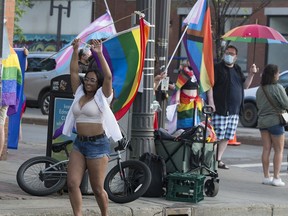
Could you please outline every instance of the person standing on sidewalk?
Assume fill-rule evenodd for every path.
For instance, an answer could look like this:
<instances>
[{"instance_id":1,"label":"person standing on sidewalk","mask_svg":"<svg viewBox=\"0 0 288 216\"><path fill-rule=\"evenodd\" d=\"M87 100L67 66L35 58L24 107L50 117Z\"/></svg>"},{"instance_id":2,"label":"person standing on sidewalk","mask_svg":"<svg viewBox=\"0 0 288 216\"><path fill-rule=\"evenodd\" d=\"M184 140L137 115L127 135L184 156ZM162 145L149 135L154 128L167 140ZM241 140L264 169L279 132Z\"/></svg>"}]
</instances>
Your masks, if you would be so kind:
<instances>
[{"instance_id":1,"label":"person standing on sidewalk","mask_svg":"<svg viewBox=\"0 0 288 216\"><path fill-rule=\"evenodd\" d=\"M92 189L101 212L101 216L108 216L108 196L104 188L104 181L110 153L110 145L108 137L111 136L114 141L120 140L122 136L119 126L109 106L113 98L112 79L112 74L103 53L102 41L93 39L91 49L93 56L98 58L102 71L96 69L88 70L83 79L82 84L78 72L78 51L80 39L75 39L72 44L74 49L70 65L71 84L74 95L74 100L68 112L63 129L63 135L70 136L76 122L77 137L74 142L72 151L69 158L67 180L68 191L71 205L75 216L82 216L82 196L80 186L85 171L87 168Z\"/></svg>"},{"instance_id":2,"label":"person standing on sidewalk","mask_svg":"<svg viewBox=\"0 0 288 216\"><path fill-rule=\"evenodd\" d=\"M5 143L5 125L7 114L8 106L0 106L0 160L1 160L4 149Z\"/></svg>"},{"instance_id":3,"label":"person standing on sidewalk","mask_svg":"<svg viewBox=\"0 0 288 216\"><path fill-rule=\"evenodd\" d=\"M244 93L244 89L249 88L254 76L258 70L254 63L250 68L250 70L246 79L239 65L235 63L237 59L238 50L235 46L229 45L225 50L224 54L223 59L220 63L216 64L215 63L214 72L215 85L209 90L207 94L208 100L208 104L213 107L214 113L212 119L212 124L214 128L216 134L219 141L218 148L218 168L225 169L229 169L229 167L222 161L222 157L227 146L229 140L233 139L237 128L239 118L239 114L243 103Z\"/></svg>"},{"instance_id":4,"label":"person standing on sidewalk","mask_svg":"<svg viewBox=\"0 0 288 216\"><path fill-rule=\"evenodd\" d=\"M80 49L78 53L78 61L79 73L87 73L89 64L89 60L91 55L91 51L89 49L85 48L81 49Z\"/></svg>"},{"instance_id":5,"label":"person standing on sidewalk","mask_svg":"<svg viewBox=\"0 0 288 216\"><path fill-rule=\"evenodd\" d=\"M270 64L265 67L262 75L260 87L258 89L256 93L256 102L258 110L258 123L257 127L260 129L261 137L263 145L262 156L262 164L264 176L262 183L277 186L285 186L285 183L281 179L279 175L280 173L282 160L283 156L285 137L285 132L284 127L280 123L279 113L287 112L288 108L288 98L286 94L283 86L277 83L279 76L279 70L277 65ZM274 149L274 153L273 164L274 174L271 178L269 172L270 155L272 147Z\"/></svg>"}]
</instances>

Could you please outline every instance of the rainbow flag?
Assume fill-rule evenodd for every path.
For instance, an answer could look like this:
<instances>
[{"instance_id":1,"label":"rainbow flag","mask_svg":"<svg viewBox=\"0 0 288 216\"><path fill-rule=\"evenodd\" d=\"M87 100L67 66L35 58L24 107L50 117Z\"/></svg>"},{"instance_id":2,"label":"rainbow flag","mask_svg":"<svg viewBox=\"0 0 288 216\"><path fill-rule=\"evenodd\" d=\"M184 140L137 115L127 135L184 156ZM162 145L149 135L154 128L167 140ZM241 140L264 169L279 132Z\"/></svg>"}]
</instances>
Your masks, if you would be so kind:
<instances>
[{"instance_id":1,"label":"rainbow flag","mask_svg":"<svg viewBox=\"0 0 288 216\"><path fill-rule=\"evenodd\" d=\"M135 98L140 84L144 62L144 58L146 53L146 46L148 38L150 28L148 23L142 18L140 20L140 25L119 33L115 35L109 39L103 42L103 52L106 60L111 70L113 77L112 85L114 92L114 101L112 105L112 110L117 120L121 119L126 113L129 109L133 102ZM64 123L58 128L56 129L53 135L53 139L58 138L62 133ZM100 68L100 65L96 55L94 55L99 68Z\"/></svg>"},{"instance_id":2,"label":"rainbow flag","mask_svg":"<svg viewBox=\"0 0 288 216\"><path fill-rule=\"evenodd\" d=\"M10 149L18 149L19 133L21 121L21 117L23 102L24 102L23 95L23 84L19 96L20 98L18 108L16 111L10 109L12 108L9 105L8 114L9 114L12 110L14 114L9 116L8 131L7 144L7 148ZM26 62L26 57L22 48L16 48L14 49L18 57L19 62L22 74L22 82L24 78L24 77Z\"/></svg>"},{"instance_id":3,"label":"rainbow flag","mask_svg":"<svg viewBox=\"0 0 288 216\"><path fill-rule=\"evenodd\" d=\"M21 94L23 89L22 83L23 85L22 78L22 74L17 54L11 46L9 46L10 52L7 58L2 60L2 66L3 64L2 73L2 106L9 106L8 115L11 115L17 112L19 104L19 101L22 100Z\"/></svg>"},{"instance_id":4,"label":"rainbow flag","mask_svg":"<svg viewBox=\"0 0 288 216\"><path fill-rule=\"evenodd\" d=\"M213 53L213 49L211 27L211 22L210 9L207 0L198 0L193 7L187 16L184 21L184 25L188 25L188 29L185 35L183 40L190 64L193 70L199 84L200 88L200 93L205 92L211 88L214 84L214 72Z\"/></svg>"},{"instance_id":5,"label":"rainbow flag","mask_svg":"<svg viewBox=\"0 0 288 216\"><path fill-rule=\"evenodd\" d=\"M142 75L145 53L146 55L146 46L148 38L150 28L148 23L142 18L140 20L140 25L127 30L122 32L103 42L103 52L106 59L112 72L113 76L113 81L112 83L114 91L114 96L115 100L113 103L112 110L117 120L121 119L129 109L134 100L139 87Z\"/></svg>"},{"instance_id":6,"label":"rainbow flag","mask_svg":"<svg viewBox=\"0 0 288 216\"><path fill-rule=\"evenodd\" d=\"M176 86L176 90L182 89L181 88L189 79L191 79L191 76L184 71L186 70L181 70L178 75L175 86Z\"/></svg>"},{"instance_id":7,"label":"rainbow flag","mask_svg":"<svg viewBox=\"0 0 288 216\"><path fill-rule=\"evenodd\" d=\"M116 34L116 30L111 16L109 11L108 10L105 14L98 18L93 22L78 35L77 34L77 38L80 38L82 42L86 42L80 45L80 48L83 48L88 41L92 39L97 39L108 38ZM72 42L72 41L68 44L57 53L55 57L57 64L56 68L59 72L63 72L63 71L68 69L69 67L73 51L73 47L71 46Z\"/></svg>"}]
</instances>

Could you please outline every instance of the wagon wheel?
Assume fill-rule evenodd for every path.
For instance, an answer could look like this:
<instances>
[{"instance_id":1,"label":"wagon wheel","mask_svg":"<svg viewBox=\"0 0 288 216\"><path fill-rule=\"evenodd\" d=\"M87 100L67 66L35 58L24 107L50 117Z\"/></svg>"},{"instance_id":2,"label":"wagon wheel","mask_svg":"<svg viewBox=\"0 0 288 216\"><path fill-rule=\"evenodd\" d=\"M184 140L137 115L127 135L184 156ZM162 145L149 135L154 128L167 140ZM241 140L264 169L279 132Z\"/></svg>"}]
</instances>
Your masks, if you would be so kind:
<instances>
[{"instance_id":1,"label":"wagon wheel","mask_svg":"<svg viewBox=\"0 0 288 216\"><path fill-rule=\"evenodd\" d=\"M206 196L210 197L214 197L218 194L219 188L219 181L218 181L214 179L209 179L205 182L204 187L204 191L206 195Z\"/></svg>"}]
</instances>

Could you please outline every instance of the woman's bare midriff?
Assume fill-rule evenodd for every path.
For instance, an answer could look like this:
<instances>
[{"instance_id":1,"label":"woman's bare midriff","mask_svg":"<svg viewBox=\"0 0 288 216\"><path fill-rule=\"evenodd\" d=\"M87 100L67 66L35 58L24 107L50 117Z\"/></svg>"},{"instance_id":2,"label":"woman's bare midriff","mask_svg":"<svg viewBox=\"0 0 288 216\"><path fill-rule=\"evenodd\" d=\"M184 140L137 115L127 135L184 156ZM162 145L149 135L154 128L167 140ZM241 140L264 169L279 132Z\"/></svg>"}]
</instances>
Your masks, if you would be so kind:
<instances>
[{"instance_id":1,"label":"woman's bare midriff","mask_svg":"<svg viewBox=\"0 0 288 216\"><path fill-rule=\"evenodd\" d=\"M198 91L196 89L194 90L182 89L183 93L187 94L185 95L196 97L198 95Z\"/></svg>"},{"instance_id":2,"label":"woman's bare midriff","mask_svg":"<svg viewBox=\"0 0 288 216\"><path fill-rule=\"evenodd\" d=\"M77 134L81 136L93 136L97 135L105 133L104 132L104 130L102 124L94 123L78 123L76 124L77 130Z\"/></svg>"}]
</instances>

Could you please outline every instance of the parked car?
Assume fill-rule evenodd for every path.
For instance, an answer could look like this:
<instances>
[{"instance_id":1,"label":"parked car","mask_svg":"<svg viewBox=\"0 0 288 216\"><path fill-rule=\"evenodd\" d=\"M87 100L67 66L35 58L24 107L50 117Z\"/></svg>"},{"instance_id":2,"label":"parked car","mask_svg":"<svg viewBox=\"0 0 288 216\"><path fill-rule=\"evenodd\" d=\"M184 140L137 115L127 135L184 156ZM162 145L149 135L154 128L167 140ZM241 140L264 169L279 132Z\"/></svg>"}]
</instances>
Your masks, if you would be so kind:
<instances>
[{"instance_id":1,"label":"parked car","mask_svg":"<svg viewBox=\"0 0 288 216\"><path fill-rule=\"evenodd\" d=\"M36 53L29 53L28 58L27 56L28 62L28 66L25 72L24 83L24 93L26 97L26 102L28 107L39 107L44 115L48 115L49 111L49 106L50 98L49 94L50 88L50 83L51 79L55 77L69 72L69 67L64 71L60 72L56 70L56 64L55 57L53 52L38 52Z\"/></svg>"},{"instance_id":2,"label":"parked car","mask_svg":"<svg viewBox=\"0 0 288 216\"><path fill-rule=\"evenodd\" d=\"M256 96L256 92L259 87L259 86L248 89L245 89L244 92L244 111L242 115L240 115L240 123L245 127L256 127L257 123L257 117ZM282 72L279 77L279 81L278 82L285 88L287 96L288 94L288 70Z\"/></svg>"}]
</instances>

